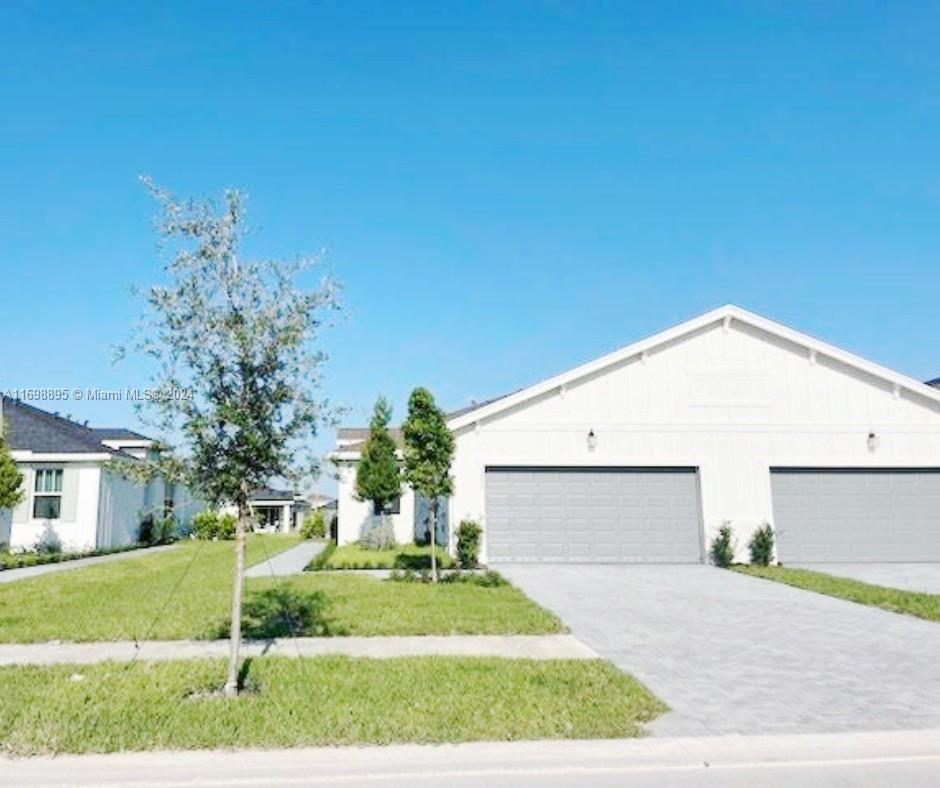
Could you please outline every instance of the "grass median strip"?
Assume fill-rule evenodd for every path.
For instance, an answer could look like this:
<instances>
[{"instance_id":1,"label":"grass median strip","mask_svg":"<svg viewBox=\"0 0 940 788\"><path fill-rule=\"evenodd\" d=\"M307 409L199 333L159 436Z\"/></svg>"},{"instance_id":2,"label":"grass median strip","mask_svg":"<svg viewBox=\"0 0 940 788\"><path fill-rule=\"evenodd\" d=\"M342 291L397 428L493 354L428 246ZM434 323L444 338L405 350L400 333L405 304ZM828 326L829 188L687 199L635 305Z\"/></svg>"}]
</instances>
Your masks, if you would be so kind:
<instances>
[{"instance_id":1,"label":"grass median strip","mask_svg":"<svg viewBox=\"0 0 940 788\"><path fill-rule=\"evenodd\" d=\"M489 740L628 737L642 735L644 725L664 711L666 707L637 682L604 661L535 661L492 658L426 657L383 660L325 657L303 660L264 658L250 660L244 673L245 693L235 700L215 696L223 681L224 662L217 660L135 664L131 670L116 662L89 666L22 667L0 668L0 750L10 754L109 752L125 750L301 746L406 742L431 743Z\"/></svg>"},{"instance_id":2,"label":"grass median strip","mask_svg":"<svg viewBox=\"0 0 940 788\"><path fill-rule=\"evenodd\" d=\"M33 643L57 640L81 642L138 639L163 640L225 637L228 628L233 552L232 542L187 542L170 552L0 585L0 643ZM248 579L243 624L246 638L285 637L293 634L316 636L357 635L542 634L564 631L560 621L509 584L490 588L468 583L433 584L392 582L353 574L308 573L294 577ZM248 540L248 564L260 562L265 556L296 545L296 538L255 535Z\"/></svg>"},{"instance_id":3,"label":"grass median strip","mask_svg":"<svg viewBox=\"0 0 940 788\"><path fill-rule=\"evenodd\" d=\"M856 580L805 569L771 566L766 567L750 565L733 567L735 571L752 576L771 580L807 590L890 611L909 615L932 621L940 621L940 595L916 592L873 585Z\"/></svg>"},{"instance_id":4,"label":"grass median strip","mask_svg":"<svg viewBox=\"0 0 940 788\"><path fill-rule=\"evenodd\" d=\"M516 588L509 584L490 588L472 584L450 583L446 584L404 583L354 575L309 573L279 584L265 579L250 583L249 594L257 598L266 593L283 596L288 592L302 599L320 599L315 615L300 628L303 634L375 636L396 635L544 634L561 632L564 628L557 617L535 604Z\"/></svg>"}]
</instances>

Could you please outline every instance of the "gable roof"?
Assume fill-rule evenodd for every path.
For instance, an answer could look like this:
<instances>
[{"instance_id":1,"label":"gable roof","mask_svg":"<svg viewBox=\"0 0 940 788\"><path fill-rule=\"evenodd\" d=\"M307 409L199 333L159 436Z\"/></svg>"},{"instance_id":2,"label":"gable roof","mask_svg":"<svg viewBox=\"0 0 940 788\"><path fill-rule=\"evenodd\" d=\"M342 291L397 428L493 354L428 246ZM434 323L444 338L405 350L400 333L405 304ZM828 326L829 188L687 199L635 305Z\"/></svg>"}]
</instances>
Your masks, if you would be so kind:
<instances>
[{"instance_id":1,"label":"gable roof","mask_svg":"<svg viewBox=\"0 0 940 788\"><path fill-rule=\"evenodd\" d=\"M808 354L832 359L889 383L899 392L905 390L940 403L940 378L924 383L870 361L804 333L798 331L734 305L729 304L708 312L557 375L509 394L455 411L448 415L448 428L456 431L497 415L504 411L554 391L560 392L568 385L634 357L638 359L664 345L711 326L738 323L752 327L806 349ZM336 459L354 459L363 445L361 441L340 446L331 455ZM363 440L368 434L368 428L362 431ZM354 430L339 430L340 434Z\"/></svg>"},{"instance_id":2,"label":"gable roof","mask_svg":"<svg viewBox=\"0 0 940 788\"><path fill-rule=\"evenodd\" d=\"M735 322L753 327L802 347L809 353L830 358L892 384L900 390L906 390L940 403L940 390L934 387L860 357L808 335L731 304L730 303L584 364L506 396L463 413L447 422L450 429L457 430L557 389L562 390L565 386L634 357L639 358L663 345L713 325L724 324L730 327Z\"/></svg>"},{"instance_id":3,"label":"gable roof","mask_svg":"<svg viewBox=\"0 0 940 788\"><path fill-rule=\"evenodd\" d=\"M129 456L102 443L103 438L98 431L78 422L41 409L20 400L2 397L2 413L8 429L5 434L9 448L14 451L27 451L37 454L105 454L117 456Z\"/></svg>"}]
</instances>

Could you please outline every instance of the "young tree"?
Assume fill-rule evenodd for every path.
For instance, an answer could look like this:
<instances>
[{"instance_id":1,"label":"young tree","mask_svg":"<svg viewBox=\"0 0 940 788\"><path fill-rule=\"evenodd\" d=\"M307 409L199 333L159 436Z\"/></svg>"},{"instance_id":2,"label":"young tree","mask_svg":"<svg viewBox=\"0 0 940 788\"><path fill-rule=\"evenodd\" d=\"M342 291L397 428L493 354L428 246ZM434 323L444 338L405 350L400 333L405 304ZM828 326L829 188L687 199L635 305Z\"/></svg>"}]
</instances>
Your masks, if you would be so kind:
<instances>
[{"instance_id":1,"label":"young tree","mask_svg":"<svg viewBox=\"0 0 940 788\"><path fill-rule=\"evenodd\" d=\"M356 485L356 493L359 500L370 501L373 506L373 513L381 517L384 525L387 509L401 493L401 472L396 452L396 445L388 430L392 409L384 397L379 397L375 405L370 425L370 432L361 453L361 458L357 468Z\"/></svg>"},{"instance_id":2,"label":"young tree","mask_svg":"<svg viewBox=\"0 0 940 788\"><path fill-rule=\"evenodd\" d=\"M172 479L183 479L212 505L235 504L238 512L235 543L236 566L232 595L230 655L225 693L232 696L238 693L245 538L251 519L249 500L252 491L278 476L299 485L313 478L320 468L311 446L319 425L331 415L326 403L315 398L324 353L313 346L326 311L337 307L335 284L329 278L307 281L314 260L304 259L290 264L269 260L242 260L239 255L244 228L244 199L238 191L227 191L221 208L212 202L181 202L145 178L144 183L161 207L156 226L170 257L166 267L167 281L145 290L146 313L135 334L134 348L153 362L151 386L158 394L144 401L145 419L169 435L180 434L185 452L169 454L152 469Z\"/></svg>"},{"instance_id":3,"label":"young tree","mask_svg":"<svg viewBox=\"0 0 940 788\"><path fill-rule=\"evenodd\" d=\"M3 407L2 398L0 398L0 510L7 509L13 509L24 499L24 491L22 487L23 477L11 455L6 438L6 426L3 416Z\"/></svg>"},{"instance_id":4,"label":"young tree","mask_svg":"<svg viewBox=\"0 0 940 788\"><path fill-rule=\"evenodd\" d=\"M433 582L438 582L435 538L440 496L449 496L453 491L453 479L449 474L454 452L454 438L447 426L444 413L438 409L430 392L423 388L416 388L409 397L408 416L402 428L404 447L405 479L416 492L428 500L432 577Z\"/></svg>"}]
</instances>

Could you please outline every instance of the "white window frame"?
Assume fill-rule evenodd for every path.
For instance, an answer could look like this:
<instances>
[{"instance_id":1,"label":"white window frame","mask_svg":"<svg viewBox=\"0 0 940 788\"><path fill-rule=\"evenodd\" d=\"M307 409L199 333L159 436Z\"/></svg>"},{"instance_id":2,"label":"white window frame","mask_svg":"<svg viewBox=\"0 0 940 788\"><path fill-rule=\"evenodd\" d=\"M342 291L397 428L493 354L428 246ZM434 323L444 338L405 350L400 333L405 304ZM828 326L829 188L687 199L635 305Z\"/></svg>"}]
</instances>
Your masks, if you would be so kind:
<instances>
[{"instance_id":1,"label":"white window frame","mask_svg":"<svg viewBox=\"0 0 940 788\"><path fill-rule=\"evenodd\" d=\"M62 507L64 468L36 468L34 474L32 507L31 511L33 519L48 520L61 520ZM36 515L36 505L40 499L58 499L58 510L55 517L45 517Z\"/></svg>"}]
</instances>

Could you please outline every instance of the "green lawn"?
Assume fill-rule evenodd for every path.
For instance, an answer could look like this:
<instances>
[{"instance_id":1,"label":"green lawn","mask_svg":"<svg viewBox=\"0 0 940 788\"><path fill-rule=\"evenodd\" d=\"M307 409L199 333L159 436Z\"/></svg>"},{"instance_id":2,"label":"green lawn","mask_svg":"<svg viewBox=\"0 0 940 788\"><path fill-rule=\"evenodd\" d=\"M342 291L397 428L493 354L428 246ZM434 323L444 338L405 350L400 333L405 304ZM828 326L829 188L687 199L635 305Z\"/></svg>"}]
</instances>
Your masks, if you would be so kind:
<instances>
[{"instance_id":1,"label":"green lawn","mask_svg":"<svg viewBox=\"0 0 940 788\"><path fill-rule=\"evenodd\" d=\"M667 709L639 683L602 661L543 661L447 657L380 660L329 657L312 659L262 658L249 662L246 673L247 693L235 700L212 695L223 683L224 663L210 660L170 662L73 666L0 668L0 751L12 754L107 752L123 750L258 747L534 739L623 737L643 735L642 725Z\"/></svg>"},{"instance_id":2,"label":"green lawn","mask_svg":"<svg viewBox=\"0 0 940 788\"><path fill-rule=\"evenodd\" d=\"M854 579L844 578L810 570L773 566L742 565L733 568L738 572L783 583L800 588L862 604L878 607L888 611L906 614L932 621L940 621L940 595L915 592L872 585Z\"/></svg>"},{"instance_id":3,"label":"green lawn","mask_svg":"<svg viewBox=\"0 0 940 788\"><path fill-rule=\"evenodd\" d=\"M0 642L40 642L55 639L78 641L113 640L137 638L176 639L201 636L218 627L230 603L232 574L234 563L233 542L184 541L172 550L0 585ZM284 535L253 535L247 540L246 561L249 566L262 560L266 553L273 554L298 544L298 538Z\"/></svg>"},{"instance_id":4,"label":"green lawn","mask_svg":"<svg viewBox=\"0 0 940 788\"><path fill-rule=\"evenodd\" d=\"M368 550L357 544L350 544L335 548L320 567L315 560L311 569L343 570L356 569L411 569L416 571L430 567L430 548L426 546L406 545L387 550ZM437 553L439 568L449 568L454 566L454 559L439 547Z\"/></svg>"},{"instance_id":5,"label":"green lawn","mask_svg":"<svg viewBox=\"0 0 940 788\"><path fill-rule=\"evenodd\" d=\"M560 621L553 615L538 606L510 584L489 588L463 583L434 584L396 582L357 575L308 573L283 584L268 580L253 581L249 588L258 594L275 586L288 586L301 594L322 600L322 615L313 617L305 629L313 633L366 636L387 635L512 634L540 634L564 631Z\"/></svg>"},{"instance_id":6,"label":"green lawn","mask_svg":"<svg viewBox=\"0 0 940 788\"><path fill-rule=\"evenodd\" d=\"M225 636L230 599L233 546L231 542L184 542L171 551L0 585L0 642L89 641L139 638L175 639ZM488 588L462 583L436 584L394 582L347 574L308 573L288 580L256 579L247 582L245 635L259 637L295 632L314 635L535 634L562 631L561 623L510 585ZM273 535L254 535L248 541L248 564L296 544L297 538Z\"/></svg>"}]
</instances>

